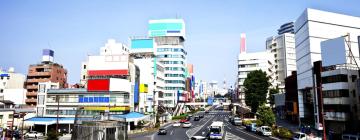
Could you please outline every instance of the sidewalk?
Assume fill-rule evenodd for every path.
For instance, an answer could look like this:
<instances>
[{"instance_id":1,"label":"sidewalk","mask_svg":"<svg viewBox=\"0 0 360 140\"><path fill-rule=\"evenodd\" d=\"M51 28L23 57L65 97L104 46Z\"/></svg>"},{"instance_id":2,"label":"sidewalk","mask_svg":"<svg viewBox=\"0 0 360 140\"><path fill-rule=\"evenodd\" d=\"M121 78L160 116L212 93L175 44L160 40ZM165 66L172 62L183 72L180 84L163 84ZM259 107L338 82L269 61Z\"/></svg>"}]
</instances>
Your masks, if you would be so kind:
<instances>
[{"instance_id":1,"label":"sidewalk","mask_svg":"<svg viewBox=\"0 0 360 140\"><path fill-rule=\"evenodd\" d=\"M286 128L292 131L292 132L296 132L300 130L297 128L299 128L297 124L293 124L291 123L287 120L283 119L278 119L277 117L276 122L276 124L277 126Z\"/></svg>"}]
</instances>

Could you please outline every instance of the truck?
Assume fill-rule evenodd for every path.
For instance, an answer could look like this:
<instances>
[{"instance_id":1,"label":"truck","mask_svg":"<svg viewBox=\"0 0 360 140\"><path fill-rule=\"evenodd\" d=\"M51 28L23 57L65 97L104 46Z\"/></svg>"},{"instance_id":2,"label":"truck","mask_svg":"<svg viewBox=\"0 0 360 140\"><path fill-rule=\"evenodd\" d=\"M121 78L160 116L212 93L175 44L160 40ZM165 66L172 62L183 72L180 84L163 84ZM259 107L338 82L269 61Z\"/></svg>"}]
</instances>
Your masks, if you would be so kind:
<instances>
[{"instance_id":1,"label":"truck","mask_svg":"<svg viewBox=\"0 0 360 140\"><path fill-rule=\"evenodd\" d=\"M209 138L210 140L215 139L222 140L224 137L224 126L223 122L219 121L214 121L209 127Z\"/></svg>"}]
</instances>

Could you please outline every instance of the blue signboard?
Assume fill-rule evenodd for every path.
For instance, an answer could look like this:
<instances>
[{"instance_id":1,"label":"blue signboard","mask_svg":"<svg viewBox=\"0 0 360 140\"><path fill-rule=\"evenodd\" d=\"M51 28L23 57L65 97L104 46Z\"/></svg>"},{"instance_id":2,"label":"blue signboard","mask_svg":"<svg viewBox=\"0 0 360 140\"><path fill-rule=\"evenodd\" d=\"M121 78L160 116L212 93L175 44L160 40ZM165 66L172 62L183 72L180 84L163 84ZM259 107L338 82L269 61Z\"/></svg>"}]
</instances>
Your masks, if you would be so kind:
<instances>
[{"instance_id":1,"label":"blue signboard","mask_svg":"<svg viewBox=\"0 0 360 140\"><path fill-rule=\"evenodd\" d=\"M213 105L213 98L212 97L208 97L208 102L207 100L208 105Z\"/></svg>"},{"instance_id":2,"label":"blue signboard","mask_svg":"<svg viewBox=\"0 0 360 140\"><path fill-rule=\"evenodd\" d=\"M134 93L134 103L139 103L139 82L137 81L135 82Z\"/></svg>"}]
</instances>

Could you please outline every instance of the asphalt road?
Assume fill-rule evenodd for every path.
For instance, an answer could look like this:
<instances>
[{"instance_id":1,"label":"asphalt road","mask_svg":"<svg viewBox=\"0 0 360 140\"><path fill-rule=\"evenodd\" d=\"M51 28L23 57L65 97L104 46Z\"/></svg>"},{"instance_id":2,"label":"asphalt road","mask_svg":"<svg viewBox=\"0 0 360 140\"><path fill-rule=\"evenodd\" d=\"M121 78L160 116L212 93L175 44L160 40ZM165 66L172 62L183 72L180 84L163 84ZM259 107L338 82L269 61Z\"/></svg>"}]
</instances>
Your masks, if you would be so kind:
<instances>
[{"instance_id":1,"label":"asphalt road","mask_svg":"<svg viewBox=\"0 0 360 140\"><path fill-rule=\"evenodd\" d=\"M167 135L157 135L157 133L150 134L150 135L134 137L130 138L130 140L188 140L190 137L195 136L202 136L206 137L207 136L209 132L208 128L214 120L215 121L220 121L224 122L225 136L224 140L267 140L271 138L267 137L261 136L251 132L246 131L244 127L240 126L235 126L229 123L228 119L230 115L229 111L216 110L216 108L212 108L210 112L208 113L200 112L194 115L192 116L194 116L201 113L205 114L204 119L203 117L200 121L194 121L193 118L191 119L192 127L188 128L176 127L171 126L173 125L168 125L164 127L167 131ZM221 110L221 107L217 108Z\"/></svg>"}]
</instances>

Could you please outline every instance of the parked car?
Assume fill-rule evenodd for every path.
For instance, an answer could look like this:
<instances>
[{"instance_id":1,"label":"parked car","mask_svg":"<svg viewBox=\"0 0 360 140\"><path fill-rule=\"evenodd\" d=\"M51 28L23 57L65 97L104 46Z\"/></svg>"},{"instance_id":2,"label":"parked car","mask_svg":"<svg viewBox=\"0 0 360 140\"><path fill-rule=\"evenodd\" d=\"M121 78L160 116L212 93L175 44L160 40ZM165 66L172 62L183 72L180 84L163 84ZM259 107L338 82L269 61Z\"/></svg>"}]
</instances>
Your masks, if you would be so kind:
<instances>
[{"instance_id":1,"label":"parked car","mask_svg":"<svg viewBox=\"0 0 360 140\"><path fill-rule=\"evenodd\" d=\"M196 116L194 117L194 121L199 121L200 119L200 117Z\"/></svg>"},{"instance_id":2,"label":"parked car","mask_svg":"<svg viewBox=\"0 0 360 140\"><path fill-rule=\"evenodd\" d=\"M173 125L175 127L180 127L181 125L181 123L179 122L174 122Z\"/></svg>"},{"instance_id":3,"label":"parked car","mask_svg":"<svg viewBox=\"0 0 360 140\"><path fill-rule=\"evenodd\" d=\"M256 123L252 123L248 125L247 124L246 129L247 131L256 132L256 127L257 129Z\"/></svg>"},{"instance_id":4,"label":"parked car","mask_svg":"<svg viewBox=\"0 0 360 140\"><path fill-rule=\"evenodd\" d=\"M27 133L23 136L26 138L39 138L44 136L42 133L34 131L31 131Z\"/></svg>"},{"instance_id":5,"label":"parked car","mask_svg":"<svg viewBox=\"0 0 360 140\"><path fill-rule=\"evenodd\" d=\"M189 128L193 125L189 122L186 122L182 124L182 127L185 128Z\"/></svg>"},{"instance_id":6,"label":"parked car","mask_svg":"<svg viewBox=\"0 0 360 140\"><path fill-rule=\"evenodd\" d=\"M293 140L306 140L306 134L305 133L297 132L299 133L295 133L293 137Z\"/></svg>"},{"instance_id":7,"label":"parked car","mask_svg":"<svg viewBox=\"0 0 360 140\"><path fill-rule=\"evenodd\" d=\"M262 127L258 127L256 130L257 133L264 136L271 136L272 135L271 128L268 126L260 126Z\"/></svg>"},{"instance_id":8,"label":"parked car","mask_svg":"<svg viewBox=\"0 0 360 140\"><path fill-rule=\"evenodd\" d=\"M202 136L193 136L189 139L192 140L207 140L207 138Z\"/></svg>"},{"instance_id":9,"label":"parked car","mask_svg":"<svg viewBox=\"0 0 360 140\"><path fill-rule=\"evenodd\" d=\"M167 133L166 129L162 128L160 128L158 132L158 135L166 135Z\"/></svg>"}]
</instances>

